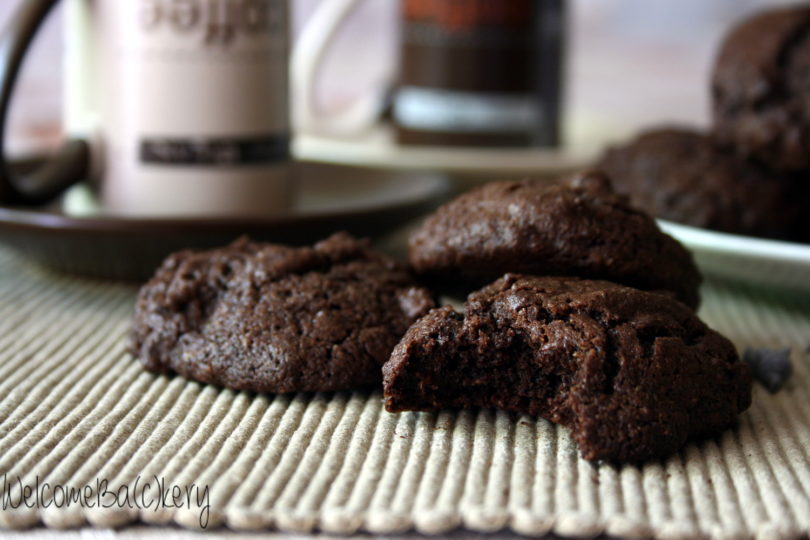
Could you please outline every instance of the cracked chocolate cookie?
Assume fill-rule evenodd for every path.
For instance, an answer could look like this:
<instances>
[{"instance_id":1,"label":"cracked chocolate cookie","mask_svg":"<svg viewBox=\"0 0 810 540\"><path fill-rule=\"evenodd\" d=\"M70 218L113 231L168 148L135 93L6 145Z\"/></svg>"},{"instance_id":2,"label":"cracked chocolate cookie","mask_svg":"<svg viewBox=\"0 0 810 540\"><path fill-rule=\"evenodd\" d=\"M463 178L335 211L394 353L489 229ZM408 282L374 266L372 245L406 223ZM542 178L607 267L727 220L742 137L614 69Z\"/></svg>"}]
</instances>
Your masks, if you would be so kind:
<instances>
[{"instance_id":1,"label":"cracked chocolate cookie","mask_svg":"<svg viewBox=\"0 0 810 540\"><path fill-rule=\"evenodd\" d=\"M810 239L810 224L805 209L810 203L810 184L804 176L772 172L743 159L717 143L713 137L686 128L660 128L643 133L626 144L609 149L596 165L611 177L616 191L628 195L633 205L663 219L724 232L801 241Z\"/></svg>"},{"instance_id":2,"label":"cracked chocolate cookie","mask_svg":"<svg viewBox=\"0 0 810 540\"><path fill-rule=\"evenodd\" d=\"M561 277L536 277L509 274L470 296L463 315L448 307L433 309L410 328L383 368L385 405L388 411L433 411L445 408L493 407L540 416L569 428L584 458L633 462L668 456L690 439L712 435L732 425L751 400L751 380L748 366L740 361L733 344L701 322L689 308L665 295L642 291L609 282Z\"/></svg>"},{"instance_id":3,"label":"cracked chocolate cookie","mask_svg":"<svg viewBox=\"0 0 810 540\"><path fill-rule=\"evenodd\" d=\"M402 335L414 321L435 305L430 292L416 284L407 270L369 248L369 244L341 232L309 248L255 243L242 239L227 247L208 251L184 251L169 256L151 280L139 292L131 338L131 349L149 371L179 374L191 379L235 389L280 393L298 391L325 391L361 388L381 383L381 367Z\"/></svg>"},{"instance_id":4,"label":"cracked chocolate cookie","mask_svg":"<svg viewBox=\"0 0 810 540\"><path fill-rule=\"evenodd\" d=\"M718 137L743 155L760 161L775 170L794 171L810 168L810 63L810 6L796 6L761 13L742 22L727 35L716 59L712 80L712 93L714 120Z\"/></svg>"},{"instance_id":5,"label":"cracked chocolate cookie","mask_svg":"<svg viewBox=\"0 0 810 540\"><path fill-rule=\"evenodd\" d=\"M650 216L630 206L626 198L613 193L609 179L601 173L585 172L556 184L533 180L512 181L491 183L470 191L441 207L416 230L409 240L409 259L413 268L426 280L458 292L467 292L492 281L509 272L543 275L568 275L615 281L642 289L669 291L688 306L695 307L699 304L698 287L702 279L689 252L675 240L662 232Z\"/></svg>"}]
</instances>

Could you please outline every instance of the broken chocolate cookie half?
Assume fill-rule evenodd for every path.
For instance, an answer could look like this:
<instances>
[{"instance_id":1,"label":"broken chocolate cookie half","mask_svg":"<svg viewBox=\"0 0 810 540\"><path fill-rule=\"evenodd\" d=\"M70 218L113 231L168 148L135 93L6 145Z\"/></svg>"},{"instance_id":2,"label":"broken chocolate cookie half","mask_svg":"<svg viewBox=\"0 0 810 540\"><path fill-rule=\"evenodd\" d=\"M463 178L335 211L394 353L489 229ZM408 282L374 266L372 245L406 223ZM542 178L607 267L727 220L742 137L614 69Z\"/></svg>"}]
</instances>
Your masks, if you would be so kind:
<instances>
[{"instance_id":1,"label":"broken chocolate cookie half","mask_svg":"<svg viewBox=\"0 0 810 540\"><path fill-rule=\"evenodd\" d=\"M751 379L748 366L741 362L732 343L702 323L688 307L665 294L643 291L608 282L567 277L539 277L509 274L469 296L464 315L449 307L433 309L410 328L383 368L385 405L388 411L420 410L431 411L446 408L493 407L540 416L569 428L585 459L636 462L666 456L680 448L689 439L712 435L734 424L737 415L751 404Z\"/></svg>"}]
</instances>

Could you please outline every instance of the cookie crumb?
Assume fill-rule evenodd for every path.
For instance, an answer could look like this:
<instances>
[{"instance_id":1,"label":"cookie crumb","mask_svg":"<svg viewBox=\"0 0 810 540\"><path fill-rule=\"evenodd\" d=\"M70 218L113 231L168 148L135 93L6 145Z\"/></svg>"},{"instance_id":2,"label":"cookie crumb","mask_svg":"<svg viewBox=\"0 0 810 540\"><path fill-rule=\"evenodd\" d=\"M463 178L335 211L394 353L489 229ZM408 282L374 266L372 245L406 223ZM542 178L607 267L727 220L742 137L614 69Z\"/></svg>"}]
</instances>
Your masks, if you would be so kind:
<instances>
[{"instance_id":1,"label":"cookie crumb","mask_svg":"<svg viewBox=\"0 0 810 540\"><path fill-rule=\"evenodd\" d=\"M764 386L771 394L775 393L782 388L792 373L792 364L790 358L790 348L779 349L759 348L749 347L745 349L743 356L743 361L747 363L751 369L754 379Z\"/></svg>"}]
</instances>

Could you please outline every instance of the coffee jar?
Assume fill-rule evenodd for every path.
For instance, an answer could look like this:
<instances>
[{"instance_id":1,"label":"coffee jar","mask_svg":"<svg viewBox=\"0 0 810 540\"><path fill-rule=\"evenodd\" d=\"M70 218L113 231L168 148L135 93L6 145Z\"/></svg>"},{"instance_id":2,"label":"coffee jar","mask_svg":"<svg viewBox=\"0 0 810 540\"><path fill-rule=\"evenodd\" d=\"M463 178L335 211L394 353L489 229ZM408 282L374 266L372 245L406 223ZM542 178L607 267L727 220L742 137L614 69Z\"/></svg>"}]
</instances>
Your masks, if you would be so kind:
<instances>
[{"instance_id":1,"label":"coffee jar","mask_svg":"<svg viewBox=\"0 0 810 540\"><path fill-rule=\"evenodd\" d=\"M563 0L401 0L400 75L393 94L393 115L398 142L402 144L492 146L555 146L559 141L560 105L565 6Z\"/></svg>"}]
</instances>

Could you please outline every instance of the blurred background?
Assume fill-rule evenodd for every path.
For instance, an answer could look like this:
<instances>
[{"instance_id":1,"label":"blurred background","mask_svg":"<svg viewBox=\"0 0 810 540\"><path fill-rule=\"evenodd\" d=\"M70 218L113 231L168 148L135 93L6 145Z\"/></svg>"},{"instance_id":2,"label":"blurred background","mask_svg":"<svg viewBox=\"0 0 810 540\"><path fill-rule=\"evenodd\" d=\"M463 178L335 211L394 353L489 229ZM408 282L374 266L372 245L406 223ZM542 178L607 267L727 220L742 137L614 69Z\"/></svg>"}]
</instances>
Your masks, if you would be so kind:
<instances>
[{"instance_id":1,"label":"blurred background","mask_svg":"<svg viewBox=\"0 0 810 540\"><path fill-rule=\"evenodd\" d=\"M625 138L642 126L663 122L673 122L704 125L708 122L708 77L716 48L723 34L734 22L756 10L792 2L776 0L673 0L665 2L650 2L642 0L572 0L567 4L568 18L565 100L563 127L565 144L571 148ZM318 98L324 108L339 107L367 91L391 71L396 59L398 0L368 0L352 17L329 52L318 86ZM16 94L10 120L10 154L17 155L36 153L55 146L60 137L62 72L60 62L63 45L62 13L57 9L47 22L27 60ZM299 33L320 0L293 0L293 29ZM14 9L24 0L1 0L0 5L0 24L5 25Z\"/></svg>"}]
</instances>

